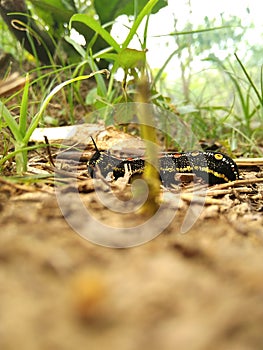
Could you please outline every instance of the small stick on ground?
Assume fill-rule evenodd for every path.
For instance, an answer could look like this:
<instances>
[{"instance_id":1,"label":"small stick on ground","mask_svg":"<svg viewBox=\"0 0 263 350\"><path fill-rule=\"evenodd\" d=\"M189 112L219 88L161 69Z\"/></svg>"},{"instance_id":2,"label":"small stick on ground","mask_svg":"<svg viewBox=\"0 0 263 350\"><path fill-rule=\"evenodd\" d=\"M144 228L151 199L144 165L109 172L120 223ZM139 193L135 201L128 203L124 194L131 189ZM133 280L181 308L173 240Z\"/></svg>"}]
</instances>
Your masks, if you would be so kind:
<instances>
[{"instance_id":1,"label":"small stick on ground","mask_svg":"<svg viewBox=\"0 0 263 350\"><path fill-rule=\"evenodd\" d=\"M48 158L51 165L56 168L55 164L53 160L53 158L51 152L50 146L47 136L44 135L44 139L47 146L47 148Z\"/></svg>"},{"instance_id":2,"label":"small stick on ground","mask_svg":"<svg viewBox=\"0 0 263 350\"><path fill-rule=\"evenodd\" d=\"M259 178L255 177L255 178L246 179L236 180L230 182L217 185L215 185L212 187L211 188L219 190L220 189L224 189L229 187L243 185L247 185L252 184L259 183L263 182L263 178Z\"/></svg>"},{"instance_id":3,"label":"small stick on ground","mask_svg":"<svg viewBox=\"0 0 263 350\"><path fill-rule=\"evenodd\" d=\"M259 157L261 158L241 158L235 159L236 164L239 166L262 166L263 164L263 157Z\"/></svg>"}]
</instances>

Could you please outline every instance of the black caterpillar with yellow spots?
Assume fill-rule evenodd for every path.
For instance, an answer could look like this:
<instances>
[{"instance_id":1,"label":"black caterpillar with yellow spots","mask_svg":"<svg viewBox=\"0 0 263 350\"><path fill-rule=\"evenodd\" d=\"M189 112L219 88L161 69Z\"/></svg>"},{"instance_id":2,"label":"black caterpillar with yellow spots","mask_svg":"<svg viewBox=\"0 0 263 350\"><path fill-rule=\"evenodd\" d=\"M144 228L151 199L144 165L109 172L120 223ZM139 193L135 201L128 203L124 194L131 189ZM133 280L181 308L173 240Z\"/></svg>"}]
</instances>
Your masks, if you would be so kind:
<instances>
[{"instance_id":1,"label":"black caterpillar with yellow spots","mask_svg":"<svg viewBox=\"0 0 263 350\"><path fill-rule=\"evenodd\" d=\"M181 181L175 176L178 174L194 174L210 185L225 183L239 179L239 172L236 163L228 156L220 152L208 151L188 151L190 152L174 153L162 153L159 157L159 170L160 178L164 187L171 187L172 184L177 184ZM130 171L132 176L141 174L144 172L145 164L145 160L141 158L134 158L122 159L109 154L109 153L99 151L93 139L92 139L96 151L88 163L88 169L91 177L95 177L96 173L95 169L96 165L100 171L102 176L106 177L108 173L112 172L114 180L124 176L126 169Z\"/></svg>"}]
</instances>

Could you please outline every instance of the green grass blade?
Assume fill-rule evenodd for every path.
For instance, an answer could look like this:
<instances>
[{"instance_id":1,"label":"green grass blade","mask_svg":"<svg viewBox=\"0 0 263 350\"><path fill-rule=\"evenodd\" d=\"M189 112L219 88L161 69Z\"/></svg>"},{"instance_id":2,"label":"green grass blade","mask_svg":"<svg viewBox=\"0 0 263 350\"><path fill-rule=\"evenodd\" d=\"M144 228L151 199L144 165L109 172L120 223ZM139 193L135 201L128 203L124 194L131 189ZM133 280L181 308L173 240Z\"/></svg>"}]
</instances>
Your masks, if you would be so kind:
<instances>
[{"instance_id":1,"label":"green grass blade","mask_svg":"<svg viewBox=\"0 0 263 350\"><path fill-rule=\"evenodd\" d=\"M23 94L20 111L19 126L20 133L22 137L24 137L26 133L27 123L28 102L28 96L30 83L29 82L29 78L28 73L26 77L26 82L24 88Z\"/></svg>"},{"instance_id":2,"label":"green grass blade","mask_svg":"<svg viewBox=\"0 0 263 350\"><path fill-rule=\"evenodd\" d=\"M243 113L246 120L246 122L249 118L249 112L248 107L249 107L246 102L246 98L243 93L242 90L241 83L240 85L239 80L232 72L228 71L224 65L218 58L214 57L211 57L207 59L206 60L214 62L226 73L233 83L238 95Z\"/></svg>"},{"instance_id":3,"label":"green grass blade","mask_svg":"<svg viewBox=\"0 0 263 350\"><path fill-rule=\"evenodd\" d=\"M250 84L262 106L263 106L263 101L262 97L260 93L256 87L254 83L251 78L246 69L239 58L236 53L234 54L242 70Z\"/></svg>"},{"instance_id":4,"label":"green grass blade","mask_svg":"<svg viewBox=\"0 0 263 350\"><path fill-rule=\"evenodd\" d=\"M109 72L105 69L104 69L92 73L88 75L80 76L73 78L63 82L55 87L46 97L41 105L39 112L35 115L30 124L25 136L23 140L24 143L27 144L34 130L35 130L39 123L48 104L53 97L58 92L64 87L75 82L82 80L88 79L96 75L97 74L108 74Z\"/></svg>"},{"instance_id":5,"label":"green grass blade","mask_svg":"<svg viewBox=\"0 0 263 350\"><path fill-rule=\"evenodd\" d=\"M228 126L238 134L245 139L250 147L256 150L259 155L262 156L263 154L262 150L261 149L255 142L252 138L251 136L248 136L244 133L238 128L234 126L227 123L225 124Z\"/></svg>"},{"instance_id":6,"label":"green grass blade","mask_svg":"<svg viewBox=\"0 0 263 350\"><path fill-rule=\"evenodd\" d=\"M45 147L47 147L47 145L45 144L38 144L36 145L24 147L20 147L22 148L16 149L16 150L9 153L0 159L0 166L1 166L8 160L14 157L22 152L26 152L37 149Z\"/></svg>"},{"instance_id":7,"label":"green grass blade","mask_svg":"<svg viewBox=\"0 0 263 350\"><path fill-rule=\"evenodd\" d=\"M4 104L0 101L0 114L3 118L11 131L14 137L17 142L22 142L23 138L20 132L19 126L12 115L11 114Z\"/></svg>"},{"instance_id":8,"label":"green grass blade","mask_svg":"<svg viewBox=\"0 0 263 350\"><path fill-rule=\"evenodd\" d=\"M193 30L189 31L175 32L167 33L169 34L156 35L153 37L160 37L173 36L184 35L200 33L212 31L223 29L229 28L233 28L233 26L220 26L218 27L208 28Z\"/></svg>"}]
</instances>

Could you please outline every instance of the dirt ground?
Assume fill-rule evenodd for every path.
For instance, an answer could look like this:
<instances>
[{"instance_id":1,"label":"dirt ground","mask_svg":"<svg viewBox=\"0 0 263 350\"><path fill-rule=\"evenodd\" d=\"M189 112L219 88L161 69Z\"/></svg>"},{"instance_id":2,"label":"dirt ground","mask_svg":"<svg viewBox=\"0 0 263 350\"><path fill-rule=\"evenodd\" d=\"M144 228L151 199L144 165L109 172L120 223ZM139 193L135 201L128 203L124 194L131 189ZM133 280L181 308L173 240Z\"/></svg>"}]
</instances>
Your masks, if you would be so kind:
<instances>
[{"instance_id":1,"label":"dirt ground","mask_svg":"<svg viewBox=\"0 0 263 350\"><path fill-rule=\"evenodd\" d=\"M54 187L47 184L30 185L14 184L2 179L0 194L0 349L5 350L23 349L28 350L116 349L127 350L139 349L194 350L263 350L263 201L262 197L263 189L262 182L246 184L230 188L226 194L211 194L206 202L198 219L190 230L184 234L179 230L190 204L186 197L181 200L176 216L160 235L146 243L132 248L109 248L94 244L83 238L72 229L62 214ZM124 228L128 221L126 216L114 214L98 202L88 178L79 198L96 212L100 220L113 224L117 220ZM263 179L259 168L253 172L245 170L242 174L244 179ZM64 194L65 203L70 203L72 193L69 184ZM136 214L129 214L129 220L136 222Z\"/></svg>"}]
</instances>

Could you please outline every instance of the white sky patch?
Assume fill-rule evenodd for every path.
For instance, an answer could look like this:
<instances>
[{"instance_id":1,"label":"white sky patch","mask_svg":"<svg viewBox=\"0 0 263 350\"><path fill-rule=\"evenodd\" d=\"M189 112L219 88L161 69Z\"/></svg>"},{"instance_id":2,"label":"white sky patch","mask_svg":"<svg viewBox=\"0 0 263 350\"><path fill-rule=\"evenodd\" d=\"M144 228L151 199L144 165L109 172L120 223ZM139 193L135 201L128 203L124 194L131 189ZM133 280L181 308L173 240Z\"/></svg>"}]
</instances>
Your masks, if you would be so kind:
<instances>
[{"instance_id":1,"label":"white sky patch","mask_svg":"<svg viewBox=\"0 0 263 350\"><path fill-rule=\"evenodd\" d=\"M70 31L70 38L80 45L83 45L83 47L86 43L85 37L73 28Z\"/></svg>"},{"instance_id":2,"label":"white sky patch","mask_svg":"<svg viewBox=\"0 0 263 350\"><path fill-rule=\"evenodd\" d=\"M246 38L251 45L261 44L263 31L261 3L259 0L222 0L218 1L206 0L191 0L191 12L187 5L188 1L180 0L170 0L167 7L161 9L158 13L151 16L149 23L147 46L148 51L147 56L147 60L151 68L160 68L168 57L177 47L174 36L167 36L155 37L175 32L174 20L177 19L177 30L182 30L185 24L191 22L194 28L199 25L204 24L204 17L213 18L218 18L218 23L215 25L221 25L221 13L227 19L234 15L242 19L242 26L247 26L253 21L255 28L248 29L246 33ZM115 39L121 44L127 36L129 29L124 26L130 27L133 23L129 23L127 16L121 16L113 27L112 34ZM175 56L167 68L168 72L174 69L173 78L178 63ZM129 47L137 49L141 49L139 41L135 38L130 44ZM241 43L238 49L241 55L247 51L246 45ZM138 31L138 36L142 39L145 21L143 22ZM218 56L224 58L227 52L220 52L215 52ZM196 66L197 70L201 69L200 62L196 62ZM249 13L246 11L249 7Z\"/></svg>"}]
</instances>

